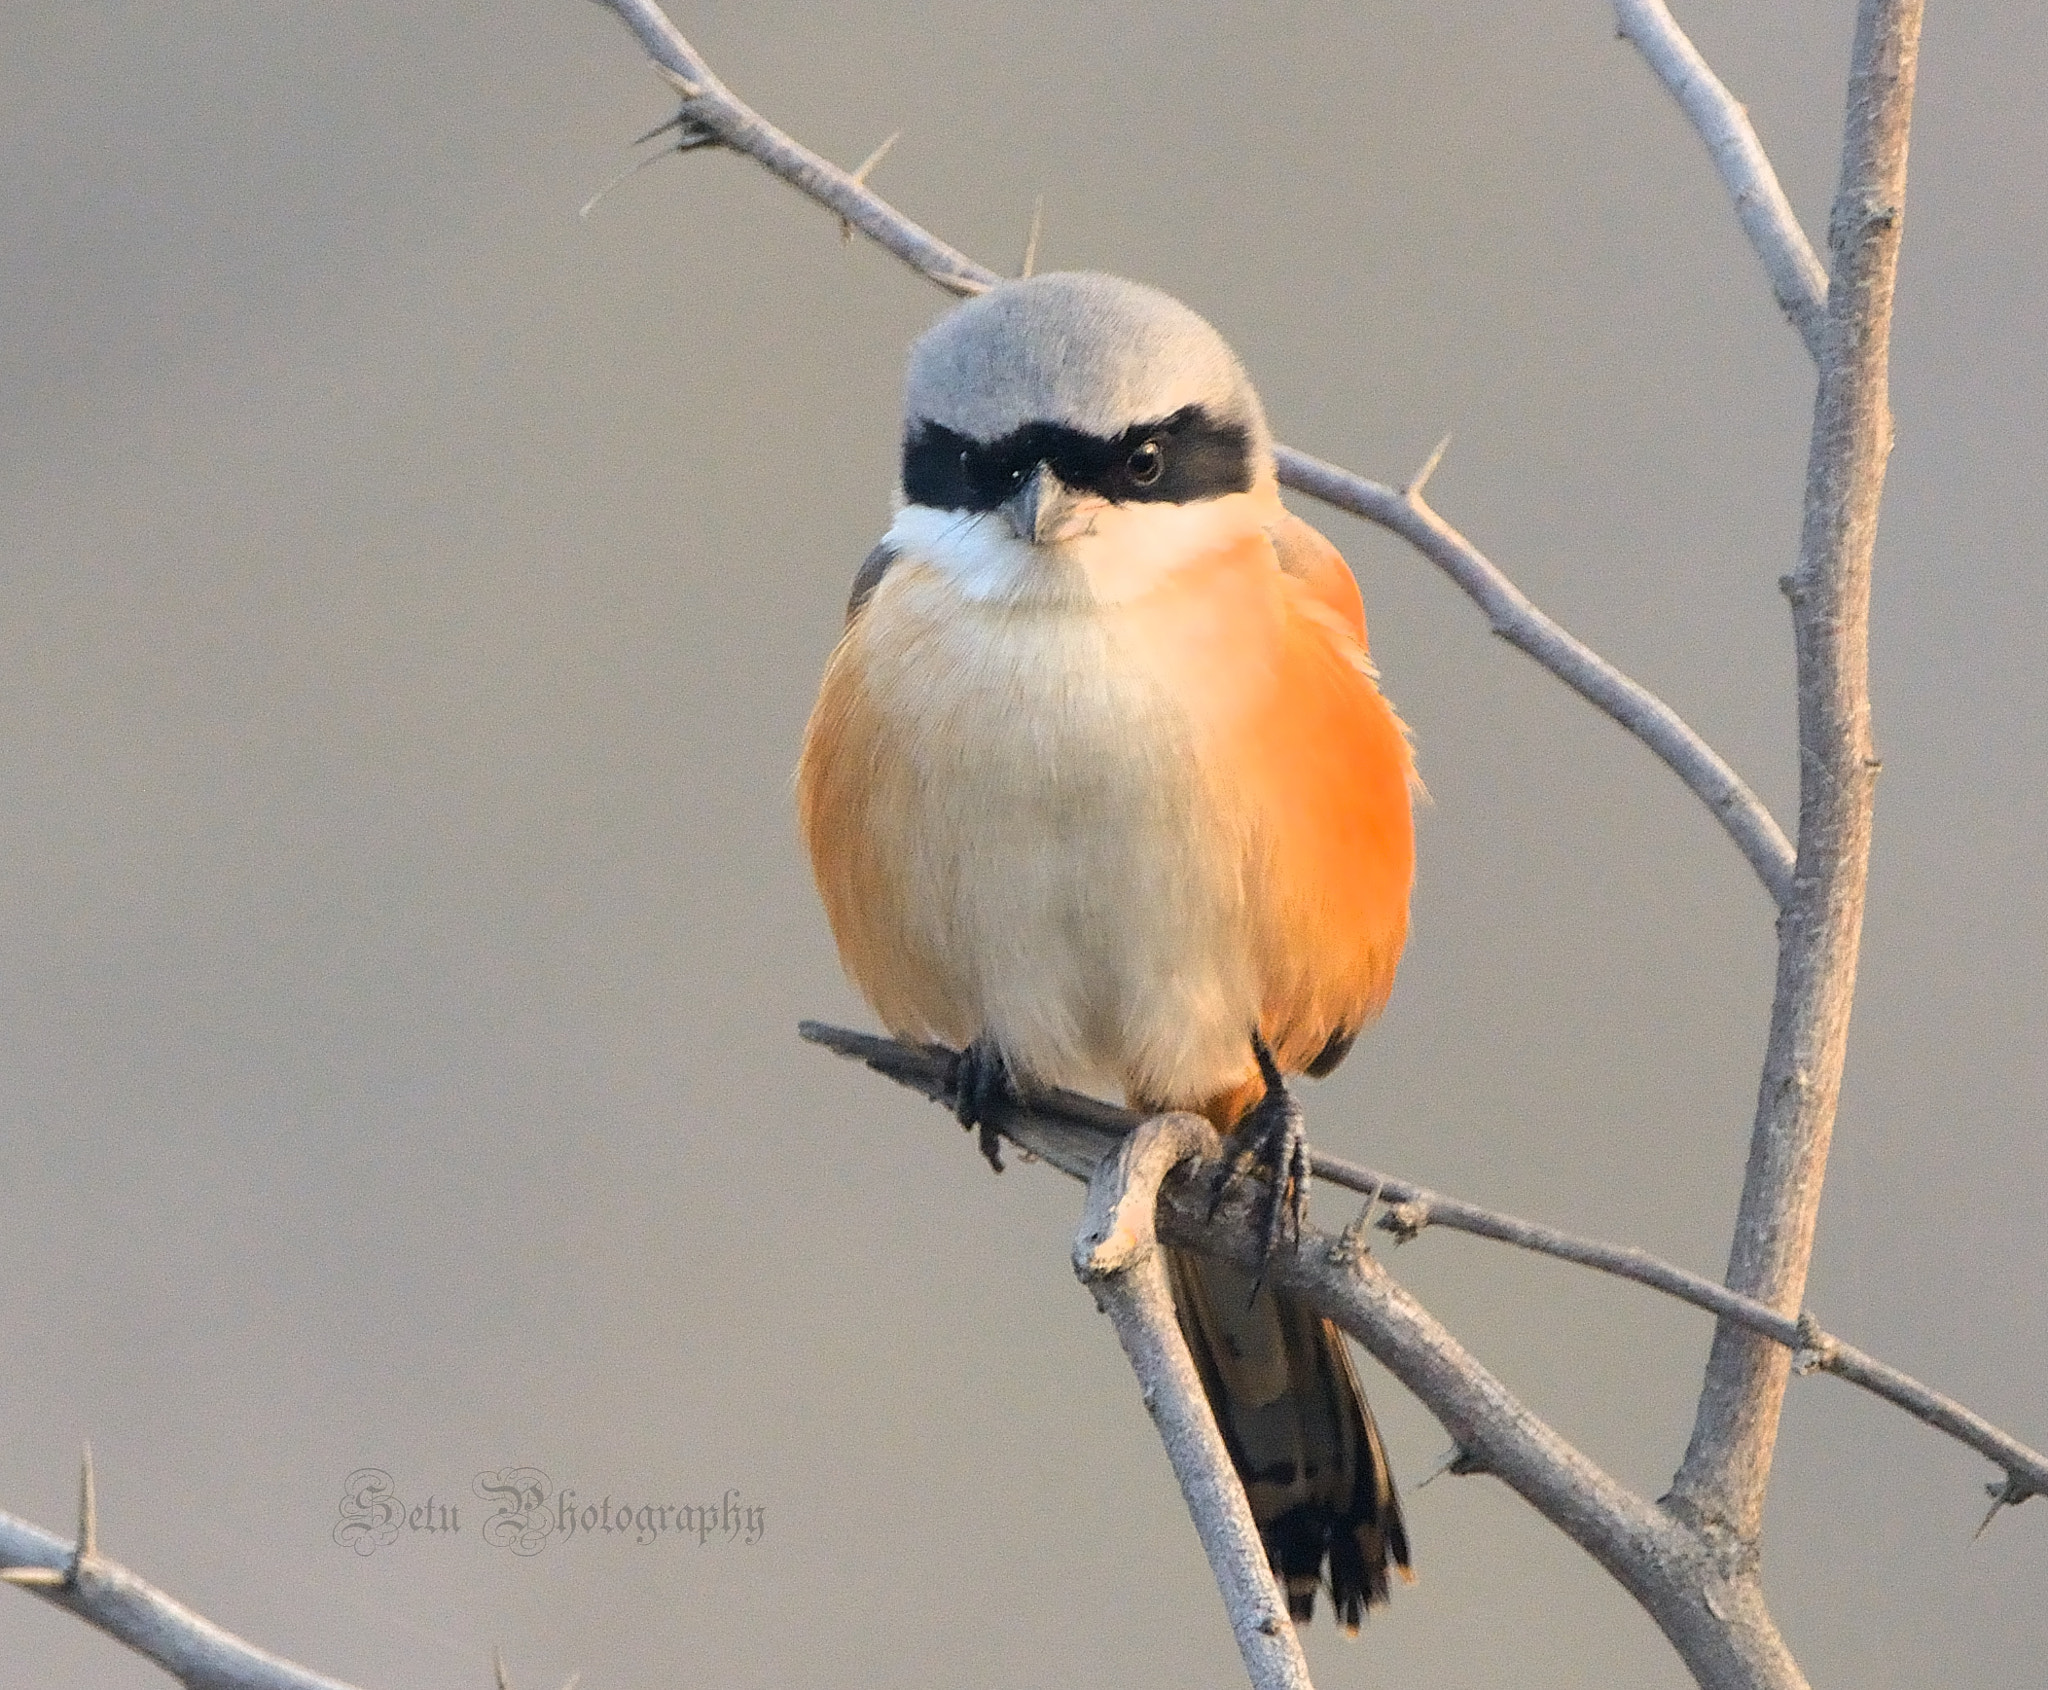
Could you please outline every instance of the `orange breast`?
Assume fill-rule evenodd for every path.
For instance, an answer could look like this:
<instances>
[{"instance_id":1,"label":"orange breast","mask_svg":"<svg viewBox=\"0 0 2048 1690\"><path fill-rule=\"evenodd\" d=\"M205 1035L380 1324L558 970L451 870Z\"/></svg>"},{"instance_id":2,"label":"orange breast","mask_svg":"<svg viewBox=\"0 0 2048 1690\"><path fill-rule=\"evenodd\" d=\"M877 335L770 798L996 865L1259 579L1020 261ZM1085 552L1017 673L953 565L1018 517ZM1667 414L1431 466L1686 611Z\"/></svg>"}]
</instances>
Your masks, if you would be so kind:
<instances>
[{"instance_id":1,"label":"orange breast","mask_svg":"<svg viewBox=\"0 0 2048 1690\"><path fill-rule=\"evenodd\" d=\"M1075 607L1100 637L1070 643L1114 668L1133 694L1168 703L1145 734L1167 718L1185 821L1162 836L1155 875L1133 874L1118 899L1185 898L1194 884L1218 888L1182 931L1191 947L1168 968L1181 982L1213 974L1212 1000L1237 1003L1165 1085L1155 1053L1173 1039L1135 1003L1118 1012L1128 1049L1103 1053L1135 1103L1204 1108L1226 1124L1257 1092L1248 1034L1255 1017L1286 1072L1302 1072L1329 1046L1381 1012L1405 938L1413 865L1411 758L1404 732L1371 676L1358 591L1343 561L1322 537L1292 517L1273 535L1253 525L1176 568L1143 599L1111 607ZM943 688L980 686L993 661L928 666L934 685L911 719L880 712L866 671L889 645L914 591L927 607L936 588L930 572L904 565L902 579L883 586L834 656L809 734L798 783L804 833L847 968L889 1025L903 1035L963 1041L981 1031L967 997L987 999L985 957L955 955L917 909L920 890L961 881L902 870L907 853L887 819L925 800L931 779L970 780L981 764L939 763L934 751L959 708ZM1132 971L1139 959L1084 948L1119 943L1111 923L1096 923L1079 942L1071 967L1047 968L1047 989L1088 992L1090 979ZM957 824L1016 832L994 791ZM977 847L963 832L958 861L971 865ZM1172 993L1160 988L1157 1015L1168 1015ZM1124 755L1125 778L1148 760ZM1059 857L1057 834L1038 850Z\"/></svg>"},{"instance_id":2,"label":"orange breast","mask_svg":"<svg viewBox=\"0 0 2048 1690\"><path fill-rule=\"evenodd\" d=\"M1367 655L1362 601L1347 565L1320 534L1292 517L1280 535L1285 572L1277 580L1280 615L1241 624L1211 648L1212 674L1237 676L1217 689L1227 703L1213 738L1214 784L1244 808L1249 919L1261 993L1260 1025L1284 1072L1301 1073L1330 1045L1376 1017L1386 1004L1406 935L1414 869L1412 754L1403 727L1376 685ZM1271 561L1246 547L1213 559L1214 572L1273 583ZM1257 1098L1257 1083L1249 1077L1200 1104L1226 1124ZM1189 574L1188 591L1203 591L1198 574ZM1272 684L1250 685L1265 670Z\"/></svg>"}]
</instances>

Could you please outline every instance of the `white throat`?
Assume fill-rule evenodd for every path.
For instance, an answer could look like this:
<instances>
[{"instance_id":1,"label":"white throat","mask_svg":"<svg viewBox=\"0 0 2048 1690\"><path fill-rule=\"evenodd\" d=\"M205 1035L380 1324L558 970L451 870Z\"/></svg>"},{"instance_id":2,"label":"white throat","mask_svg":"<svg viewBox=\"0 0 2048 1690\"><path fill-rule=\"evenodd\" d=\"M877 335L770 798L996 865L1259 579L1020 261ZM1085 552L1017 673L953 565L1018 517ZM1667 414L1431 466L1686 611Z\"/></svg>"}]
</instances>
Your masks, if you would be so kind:
<instances>
[{"instance_id":1,"label":"white throat","mask_svg":"<svg viewBox=\"0 0 2048 1690\"><path fill-rule=\"evenodd\" d=\"M1043 547L1019 538L1000 513L970 513L910 504L900 509L883 543L942 571L969 599L988 601L1081 597L1096 604L1118 604L1144 596L1184 565L1264 526L1270 518L1252 494L1232 494L1188 504L1143 502L1096 507L1089 529L1074 538Z\"/></svg>"}]
</instances>

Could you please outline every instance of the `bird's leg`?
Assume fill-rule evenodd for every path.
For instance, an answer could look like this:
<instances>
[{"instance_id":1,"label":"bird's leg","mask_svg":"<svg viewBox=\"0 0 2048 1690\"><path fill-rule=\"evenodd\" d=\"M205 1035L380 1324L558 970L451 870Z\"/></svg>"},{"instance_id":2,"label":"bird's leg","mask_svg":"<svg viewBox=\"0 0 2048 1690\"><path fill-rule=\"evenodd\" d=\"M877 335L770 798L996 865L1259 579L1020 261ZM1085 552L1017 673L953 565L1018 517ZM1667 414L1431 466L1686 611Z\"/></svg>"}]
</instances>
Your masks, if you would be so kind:
<instances>
[{"instance_id":1,"label":"bird's leg","mask_svg":"<svg viewBox=\"0 0 2048 1690\"><path fill-rule=\"evenodd\" d=\"M986 1035L978 1036L954 1057L949 1077L956 1117L964 1129L979 1129L979 1150L996 1173L1004 1171L996 1125L997 1119L1018 1104L1018 1094L1007 1063L999 1047Z\"/></svg>"},{"instance_id":2,"label":"bird's leg","mask_svg":"<svg viewBox=\"0 0 2048 1690\"><path fill-rule=\"evenodd\" d=\"M1212 1196L1211 1214L1228 1193L1256 1169L1264 1173L1271 1184L1263 1208L1263 1257L1269 1260L1289 1233L1297 1243L1307 1219L1310 1161L1302 1110L1288 1090L1271 1050L1261 1033L1255 1029L1251 1039L1265 1089L1262 1099L1243 1116L1233 1134L1235 1150Z\"/></svg>"}]
</instances>

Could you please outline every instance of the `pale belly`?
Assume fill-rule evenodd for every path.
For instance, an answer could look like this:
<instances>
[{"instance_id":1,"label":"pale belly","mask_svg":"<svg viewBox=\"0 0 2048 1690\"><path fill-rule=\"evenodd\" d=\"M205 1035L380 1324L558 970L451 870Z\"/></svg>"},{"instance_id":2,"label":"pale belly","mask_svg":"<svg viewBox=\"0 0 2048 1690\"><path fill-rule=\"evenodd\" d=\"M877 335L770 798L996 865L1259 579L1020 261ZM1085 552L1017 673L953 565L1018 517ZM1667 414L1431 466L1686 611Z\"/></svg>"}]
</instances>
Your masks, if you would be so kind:
<instances>
[{"instance_id":1,"label":"pale belly","mask_svg":"<svg viewBox=\"0 0 2048 1690\"><path fill-rule=\"evenodd\" d=\"M1209 776L1203 725L1176 699L1173 675L1117 615L945 608L944 616L919 616L913 592L871 617L865 679L892 791L869 812L877 848L901 873L896 913L909 951L943 962L944 1001L917 1006L926 1025L957 1042L988 1034L1020 1073L1044 1083L1131 1095L1155 1103L1193 1104L1238 1084L1251 1069L1250 1036L1260 1010L1244 884L1246 847L1237 807Z\"/></svg>"}]
</instances>

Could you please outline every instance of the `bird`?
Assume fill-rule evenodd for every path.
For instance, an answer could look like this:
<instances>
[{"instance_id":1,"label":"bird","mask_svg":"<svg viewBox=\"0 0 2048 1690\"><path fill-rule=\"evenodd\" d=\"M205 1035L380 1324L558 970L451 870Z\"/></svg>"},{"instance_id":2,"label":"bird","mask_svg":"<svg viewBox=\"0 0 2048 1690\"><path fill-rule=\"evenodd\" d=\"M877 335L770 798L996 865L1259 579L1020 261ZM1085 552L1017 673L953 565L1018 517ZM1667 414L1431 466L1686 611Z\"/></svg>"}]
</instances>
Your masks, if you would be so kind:
<instances>
[{"instance_id":1,"label":"bird","mask_svg":"<svg viewBox=\"0 0 2048 1690\"><path fill-rule=\"evenodd\" d=\"M1000 1172L994 1123L1004 1104L1043 1086L1121 1097L1136 1111L1197 1110L1233 1139L1232 1177L1264 1172L1268 1255L1304 1214L1309 1165L1301 1113L1285 1078L1327 1075L1386 1004L1407 932L1414 868L1415 767L1408 732L1377 685L1358 584L1335 546L1280 501L1272 433L1245 367L1206 319L1164 291L1104 273L1050 272L998 284L946 312L910 348L894 520L858 570L798 758L798 823L844 969L894 1037L954 1050L959 1115ZM1322 1588L1348 1634L1412 1567L1406 1529L1385 1450L1340 1330L1251 1272L1173 1249L1167 1264L1180 1323L1293 1619L1309 1621Z\"/></svg>"}]
</instances>

